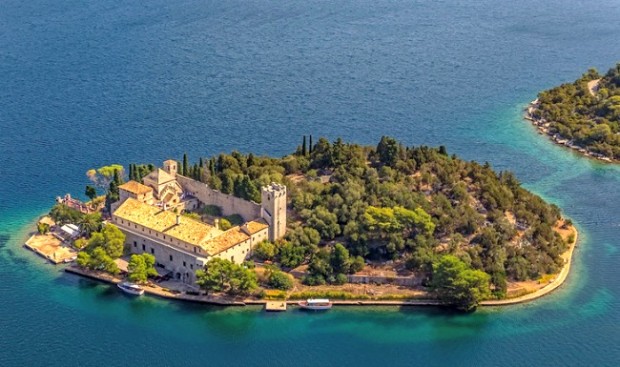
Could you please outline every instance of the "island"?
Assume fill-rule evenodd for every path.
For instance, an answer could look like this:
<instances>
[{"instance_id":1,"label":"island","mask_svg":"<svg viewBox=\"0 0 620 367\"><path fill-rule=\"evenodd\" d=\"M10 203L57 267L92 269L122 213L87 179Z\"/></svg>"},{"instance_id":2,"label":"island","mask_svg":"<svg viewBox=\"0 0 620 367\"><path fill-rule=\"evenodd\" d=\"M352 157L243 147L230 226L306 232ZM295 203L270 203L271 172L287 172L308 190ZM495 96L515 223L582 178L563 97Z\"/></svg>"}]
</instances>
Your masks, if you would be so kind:
<instances>
[{"instance_id":1,"label":"island","mask_svg":"<svg viewBox=\"0 0 620 367\"><path fill-rule=\"evenodd\" d=\"M322 138L315 143L305 136L294 153L278 158L233 152L190 162L186 154L180 161L166 160L160 168L152 164L111 165L86 172L93 185L86 185L85 194L91 200L85 203L68 195L60 197L29 242L40 243L42 235L60 242L70 272L114 283L126 280L142 285L146 292L162 297L221 304L261 304L275 300L287 302L310 298L328 298L343 304L445 305L469 312L479 305L511 304L536 298L558 287L566 278L578 233L570 220L562 217L560 209L523 188L512 172L495 172L488 163L467 162L447 153L446 147L406 146L384 135L375 147ZM57 251L30 247L55 262Z\"/></svg>"},{"instance_id":2,"label":"island","mask_svg":"<svg viewBox=\"0 0 620 367\"><path fill-rule=\"evenodd\" d=\"M601 76L596 69L591 69L573 83L567 83L543 92L526 108L525 118L531 121L539 130L543 134L547 135L556 143L575 150L586 156L609 162L618 162L620 158L620 63Z\"/></svg>"}]
</instances>

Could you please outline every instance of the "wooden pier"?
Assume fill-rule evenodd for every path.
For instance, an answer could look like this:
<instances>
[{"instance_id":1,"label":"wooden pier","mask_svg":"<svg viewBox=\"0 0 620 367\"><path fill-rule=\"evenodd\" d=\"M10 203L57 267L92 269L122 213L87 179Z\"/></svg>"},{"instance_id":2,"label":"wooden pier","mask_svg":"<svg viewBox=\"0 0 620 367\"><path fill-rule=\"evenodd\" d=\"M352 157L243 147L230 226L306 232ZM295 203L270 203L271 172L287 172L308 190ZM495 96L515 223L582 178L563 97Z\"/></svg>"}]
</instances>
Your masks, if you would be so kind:
<instances>
[{"instance_id":1,"label":"wooden pier","mask_svg":"<svg viewBox=\"0 0 620 367\"><path fill-rule=\"evenodd\" d=\"M265 310L268 312L279 312L286 311L287 309L287 302L285 301L267 301L265 304Z\"/></svg>"}]
</instances>

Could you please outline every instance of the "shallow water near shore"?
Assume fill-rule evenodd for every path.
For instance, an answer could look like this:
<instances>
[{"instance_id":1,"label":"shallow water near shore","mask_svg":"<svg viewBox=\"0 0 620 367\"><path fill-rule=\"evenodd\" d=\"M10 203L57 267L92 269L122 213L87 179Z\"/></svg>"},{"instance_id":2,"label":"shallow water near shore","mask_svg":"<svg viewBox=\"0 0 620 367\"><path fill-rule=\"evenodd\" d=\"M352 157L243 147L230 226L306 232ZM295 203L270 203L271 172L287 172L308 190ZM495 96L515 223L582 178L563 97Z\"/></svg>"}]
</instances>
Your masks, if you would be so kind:
<instances>
[{"instance_id":1,"label":"shallow water near shore","mask_svg":"<svg viewBox=\"0 0 620 367\"><path fill-rule=\"evenodd\" d=\"M559 1L514 3L446 1L278 1L152 1L145 4L119 2L3 1L0 19L0 259L0 366L96 366L108 365L195 366L386 365L520 365L613 366L620 360L620 280L616 269L620 258L620 167L587 159L551 143L522 118L522 109L541 90L574 79L593 65L604 71L620 60L620 4L607 0L595 4ZM55 196L69 192L80 197L84 189L86 169L108 163L157 162L186 153L192 158L235 149L279 156L294 150L304 133L375 145L381 135L393 135L407 144L442 145L467 160L489 161L496 170L514 170L524 186L556 204L579 226L580 238L568 282L553 294L531 303L503 308L487 308L465 315L437 308L343 307L315 315L294 310L281 314L265 314L257 307L223 308L175 302L148 297L128 298L110 286L63 273L21 247L34 218L48 210Z\"/></svg>"}]
</instances>

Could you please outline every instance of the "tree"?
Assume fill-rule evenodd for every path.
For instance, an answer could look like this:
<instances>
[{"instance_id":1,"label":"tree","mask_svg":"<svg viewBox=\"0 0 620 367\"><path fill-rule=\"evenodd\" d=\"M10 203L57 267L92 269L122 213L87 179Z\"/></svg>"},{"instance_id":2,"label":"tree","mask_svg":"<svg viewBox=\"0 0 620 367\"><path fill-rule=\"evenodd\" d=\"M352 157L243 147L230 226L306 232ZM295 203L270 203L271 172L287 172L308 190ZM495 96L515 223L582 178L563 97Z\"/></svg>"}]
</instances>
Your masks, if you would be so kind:
<instances>
[{"instance_id":1,"label":"tree","mask_svg":"<svg viewBox=\"0 0 620 367\"><path fill-rule=\"evenodd\" d=\"M85 195L92 200L94 200L97 196L96 188L92 186L88 185L86 185L85 191Z\"/></svg>"},{"instance_id":2,"label":"tree","mask_svg":"<svg viewBox=\"0 0 620 367\"><path fill-rule=\"evenodd\" d=\"M270 242L265 240L256 245L253 251L255 257L262 261L269 260L273 260L276 255L276 246Z\"/></svg>"},{"instance_id":3,"label":"tree","mask_svg":"<svg viewBox=\"0 0 620 367\"><path fill-rule=\"evenodd\" d=\"M89 253L84 251L78 252L77 262L78 266L88 269L93 270L98 270L107 272L113 274L118 274L120 270L112 258L108 256L104 249L100 247L96 247L93 251Z\"/></svg>"},{"instance_id":4,"label":"tree","mask_svg":"<svg viewBox=\"0 0 620 367\"><path fill-rule=\"evenodd\" d=\"M277 249L280 264L288 268L294 268L298 266L305 260L307 253L307 249L304 247L293 243L288 241L284 241L279 243Z\"/></svg>"},{"instance_id":5,"label":"tree","mask_svg":"<svg viewBox=\"0 0 620 367\"><path fill-rule=\"evenodd\" d=\"M267 271L267 286L270 288L284 290L288 290L292 289L294 285L293 281L289 275L277 269L273 268L269 268Z\"/></svg>"},{"instance_id":6,"label":"tree","mask_svg":"<svg viewBox=\"0 0 620 367\"><path fill-rule=\"evenodd\" d=\"M46 234L49 232L50 228L49 224L40 222L38 223L37 224L37 232L42 235Z\"/></svg>"},{"instance_id":7,"label":"tree","mask_svg":"<svg viewBox=\"0 0 620 367\"><path fill-rule=\"evenodd\" d=\"M188 158L186 153L185 152L183 156L182 169L182 175L187 177L188 175Z\"/></svg>"},{"instance_id":8,"label":"tree","mask_svg":"<svg viewBox=\"0 0 620 367\"><path fill-rule=\"evenodd\" d=\"M149 277L157 276L157 272L154 266L155 262L155 258L152 254L144 253L142 254L135 254L131 256L128 266L128 276L131 281L137 283L145 283Z\"/></svg>"},{"instance_id":9,"label":"tree","mask_svg":"<svg viewBox=\"0 0 620 367\"><path fill-rule=\"evenodd\" d=\"M98 187L104 188L104 189L108 187L111 181L115 179L115 176L119 177L119 178L124 176L124 169L122 165L116 164L105 166L95 169L91 169L86 172L87 177ZM118 185L121 179L117 179L117 183Z\"/></svg>"},{"instance_id":10,"label":"tree","mask_svg":"<svg viewBox=\"0 0 620 367\"><path fill-rule=\"evenodd\" d=\"M249 176L245 175L242 177L238 176L234 183L234 196L245 199L249 201L260 202L261 198L260 196L260 192L254 183L250 180Z\"/></svg>"},{"instance_id":11,"label":"tree","mask_svg":"<svg viewBox=\"0 0 620 367\"><path fill-rule=\"evenodd\" d=\"M478 305L480 301L490 296L489 283L490 279L489 275L479 270L474 270L470 268L462 261L458 258L452 255L445 255L433 264L433 273L432 288L440 300L461 310L466 311L474 310Z\"/></svg>"},{"instance_id":12,"label":"tree","mask_svg":"<svg viewBox=\"0 0 620 367\"><path fill-rule=\"evenodd\" d=\"M221 218L219 221L219 229L223 231L225 231L231 228L232 228L232 226L231 222L227 219L225 218Z\"/></svg>"},{"instance_id":13,"label":"tree","mask_svg":"<svg viewBox=\"0 0 620 367\"><path fill-rule=\"evenodd\" d=\"M333 270L333 273L337 274L342 273L348 273L350 270L351 261L350 263L349 251L341 244L337 242L331 252L330 257L330 264Z\"/></svg>"},{"instance_id":14,"label":"tree","mask_svg":"<svg viewBox=\"0 0 620 367\"><path fill-rule=\"evenodd\" d=\"M200 269L196 271L196 283L200 288L204 289L207 293L225 291L225 286L228 280L228 274L231 272L227 269L231 266L231 263L219 258L213 258L206 264L204 269Z\"/></svg>"},{"instance_id":15,"label":"tree","mask_svg":"<svg viewBox=\"0 0 620 367\"><path fill-rule=\"evenodd\" d=\"M341 233L340 225L338 223L338 219L335 213L331 212L326 208L322 206L318 206L313 210L311 215L307 222L308 226L313 228L320 233L322 239L333 239L337 235Z\"/></svg>"},{"instance_id":16,"label":"tree","mask_svg":"<svg viewBox=\"0 0 620 367\"><path fill-rule=\"evenodd\" d=\"M81 218L83 214L76 210L67 206L68 205L58 203L58 204L54 205L50 211L50 216L59 226L69 223L77 223Z\"/></svg>"},{"instance_id":17,"label":"tree","mask_svg":"<svg viewBox=\"0 0 620 367\"><path fill-rule=\"evenodd\" d=\"M103 229L102 233L104 237L105 241L103 247L106 252L110 257L115 258L122 256L124 249L125 235L119 228L112 224L107 224Z\"/></svg>"},{"instance_id":18,"label":"tree","mask_svg":"<svg viewBox=\"0 0 620 367\"><path fill-rule=\"evenodd\" d=\"M100 213L95 212L95 213L84 214L78 223L83 234L88 237L93 233L100 230L102 223L102 218Z\"/></svg>"},{"instance_id":19,"label":"tree","mask_svg":"<svg viewBox=\"0 0 620 367\"><path fill-rule=\"evenodd\" d=\"M383 135L380 141L377 146L377 152L380 162L389 166L393 167L398 159L398 153L399 149L397 141L394 139Z\"/></svg>"},{"instance_id":20,"label":"tree","mask_svg":"<svg viewBox=\"0 0 620 367\"><path fill-rule=\"evenodd\" d=\"M208 292L226 292L230 294L246 294L256 289L258 285L257 281L256 274L253 270L247 269L242 266L235 264L228 260L217 258L212 258L205 266L205 268L196 271L196 283L203 289Z\"/></svg>"},{"instance_id":21,"label":"tree","mask_svg":"<svg viewBox=\"0 0 620 367\"><path fill-rule=\"evenodd\" d=\"M306 156L307 154L306 140L306 136L304 134L303 139L302 148L301 152L302 156Z\"/></svg>"}]
</instances>

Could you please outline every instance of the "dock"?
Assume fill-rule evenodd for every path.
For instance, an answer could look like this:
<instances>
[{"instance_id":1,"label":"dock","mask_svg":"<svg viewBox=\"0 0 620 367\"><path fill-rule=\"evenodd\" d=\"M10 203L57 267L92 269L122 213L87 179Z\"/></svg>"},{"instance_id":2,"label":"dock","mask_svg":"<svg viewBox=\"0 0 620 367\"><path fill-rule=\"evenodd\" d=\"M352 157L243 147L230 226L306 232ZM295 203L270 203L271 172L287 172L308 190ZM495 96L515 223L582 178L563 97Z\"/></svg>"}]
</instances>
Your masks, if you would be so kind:
<instances>
[{"instance_id":1,"label":"dock","mask_svg":"<svg viewBox=\"0 0 620 367\"><path fill-rule=\"evenodd\" d=\"M69 247L63 245L62 241L51 234L40 235L39 234L31 236L25 243L24 246L55 264L71 262L77 258L77 252Z\"/></svg>"},{"instance_id":2,"label":"dock","mask_svg":"<svg viewBox=\"0 0 620 367\"><path fill-rule=\"evenodd\" d=\"M285 301L267 301L265 304L265 310L268 312L282 312L287 310L287 302Z\"/></svg>"}]
</instances>

